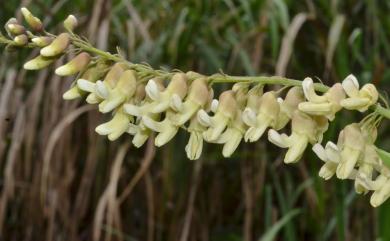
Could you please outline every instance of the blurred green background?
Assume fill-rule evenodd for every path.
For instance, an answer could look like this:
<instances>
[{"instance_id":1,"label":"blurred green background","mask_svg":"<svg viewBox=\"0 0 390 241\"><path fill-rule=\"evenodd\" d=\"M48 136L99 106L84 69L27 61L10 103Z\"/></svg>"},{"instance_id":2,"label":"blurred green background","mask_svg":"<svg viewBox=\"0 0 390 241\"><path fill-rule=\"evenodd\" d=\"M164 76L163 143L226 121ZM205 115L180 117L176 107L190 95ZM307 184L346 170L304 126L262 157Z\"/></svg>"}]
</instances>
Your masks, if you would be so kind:
<instances>
[{"instance_id":1,"label":"blurred green background","mask_svg":"<svg viewBox=\"0 0 390 241\"><path fill-rule=\"evenodd\" d=\"M8 52L0 47L0 240L156 240L249 241L254 240L315 241L336 240L343 241L390 240L390 201L375 210L369 205L369 195L355 195L352 182L335 180L325 181L318 177L320 162L309 149L299 164L285 166L282 160L283 152L264 140L254 144L242 144L231 159L222 158L220 146L207 144L199 161L188 161L183 150L189 136L183 132L167 145L157 150L150 144L138 150L128 144L131 137L125 136L113 143L93 132L96 126L109 118L88 107L81 101L63 101L61 96L73 80L54 76L53 69L37 72L26 72L21 68L24 62L38 53L33 51ZM207 74L219 72L235 75L280 75L298 79L310 76L330 85L341 80L351 73L355 74L361 83L373 82L383 93L390 91L390 72L388 68L390 57L390 1L386 0L173 0L14 0L1 2L0 23L4 25L11 16L21 17L20 6L26 6L44 21L49 31L56 33L62 31L62 22L68 14L75 14L80 20L79 34L86 37L97 47L114 52L118 48L131 62L145 62L156 68L192 70ZM342 112L331 125L325 140L335 140L340 129L348 123L360 121L361 114ZM383 121L377 145L390 151L389 122ZM231 85L220 85L221 91Z\"/></svg>"}]
</instances>

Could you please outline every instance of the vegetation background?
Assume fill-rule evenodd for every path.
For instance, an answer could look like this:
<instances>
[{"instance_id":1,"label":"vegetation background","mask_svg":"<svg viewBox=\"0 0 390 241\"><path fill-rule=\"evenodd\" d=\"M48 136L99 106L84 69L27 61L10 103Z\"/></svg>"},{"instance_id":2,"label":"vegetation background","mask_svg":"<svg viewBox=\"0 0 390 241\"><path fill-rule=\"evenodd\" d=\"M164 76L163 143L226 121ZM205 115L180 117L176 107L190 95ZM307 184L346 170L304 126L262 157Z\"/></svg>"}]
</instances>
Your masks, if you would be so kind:
<instances>
[{"instance_id":1,"label":"vegetation background","mask_svg":"<svg viewBox=\"0 0 390 241\"><path fill-rule=\"evenodd\" d=\"M93 128L110 117L102 115L82 101L64 101L61 96L73 79L54 76L52 68L39 72L25 72L21 64L38 53L29 51L8 52L1 48L0 58L0 240L98 240L151 241L180 240L224 241L279 240L291 241L362 240L390 240L390 201L375 210L369 205L369 196L356 196L351 182L334 180L324 181L318 177L320 162L309 149L299 164L287 166L283 164L280 151L264 140L254 144L243 144L231 159L223 159L220 146L207 144L199 161L188 161L185 155L184 147L188 137L182 133L166 146L156 151L151 142L139 150L129 145L130 135L112 143L95 133ZM350 73L354 73L362 83L372 82L382 91L390 91L390 1L386 0L165 0L1 0L0 23L4 24L12 16L22 17L17 9L25 5L46 23L47 29L57 33L62 30L62 22L68 14L75 14L80 20L79 33L101 49L116 51L116 45L132 62L146 62L153 66L170 69L193 70L208 74L220 71L238 75L281 75L298 79L311 75L330 85L341 80ZM361 118L359 114L342 112L332 125L325 139L335 139L343 126ZM390 150L389 121L383 121L377 145ZM221 90L231 87L222 85Z\"/></svg>"}]
</instances>

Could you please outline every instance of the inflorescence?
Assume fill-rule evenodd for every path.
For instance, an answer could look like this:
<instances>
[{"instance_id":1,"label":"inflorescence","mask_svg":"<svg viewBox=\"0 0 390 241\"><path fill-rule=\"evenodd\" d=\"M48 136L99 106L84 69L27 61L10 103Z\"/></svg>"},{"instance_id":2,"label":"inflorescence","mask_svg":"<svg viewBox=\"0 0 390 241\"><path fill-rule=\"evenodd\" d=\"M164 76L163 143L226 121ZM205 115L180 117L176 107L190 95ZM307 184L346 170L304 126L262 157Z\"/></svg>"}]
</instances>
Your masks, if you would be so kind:
<instances>
[{"instance_id":1,"label":"inflorescence","mask_svg":"<svg viewBox=\"0 0 390 241\"><path fill-rule=\"evenodd\" d=\"M384 116L388 117L390 112L377 102L381 99L375 86L370 83L360 87L356 78L352 75L347 76L342 82L329 87L316 83L310 78L300 81L277 77L237 77L218 74L207 76L192 71L187 72L155 70L146 65L130 63L118 54L111 54L95 48L73 32L77 25L77 19L71 14L64 22L65 31L57 36L46 32L41 21L25 8L20 9L30 30L14 18L10 19L5 26L9 38L0 34L0 43L6 44L7 48L14 49L23 47L40 48L40 55L24 64L26 70L37 70L45 68L67 53L71 53L76 55L71 61L55 70L56 74L60 76L78 75L69 90L63 94L63 99L70 100L86 96L86 103L96 104L101 113L112 113L112 119L96 127L96 132L101 135L106 135L112 142L126 133L133 136L132 143L137 147L141 147L152 134L156 132L155 145L162 146L169 142L181 127L190 134L185 150L188 158L194 160L200 158L204 142L223 144L222 153L224 157L230 157L242 141L249 142L256 142L264 135L268 135L268 140L277 146L287 149L284 159L284 163L294 163L300 160L306 148L310 145L315 153L324 163L318 175L327 180L334 176L340 179L354 179L356 193L367 193L372 190L371 205L377 207L390 197L390 170L382 161L374 144L377 136L377 127ZM359 123L348 124L340 133L337 143L328 142L324 147L321 143L330 121L334 120L336 113L343 109L354 110L361 112L373 111ZM231 89L223 92L215 100L212 85L221 82L235 83ZM281 90L264 92L265 86L272 84L285 85ZM279 133L288 128L289 134ZM282 95L287 88L287 93Z\"/></svg>"}]
</instances>

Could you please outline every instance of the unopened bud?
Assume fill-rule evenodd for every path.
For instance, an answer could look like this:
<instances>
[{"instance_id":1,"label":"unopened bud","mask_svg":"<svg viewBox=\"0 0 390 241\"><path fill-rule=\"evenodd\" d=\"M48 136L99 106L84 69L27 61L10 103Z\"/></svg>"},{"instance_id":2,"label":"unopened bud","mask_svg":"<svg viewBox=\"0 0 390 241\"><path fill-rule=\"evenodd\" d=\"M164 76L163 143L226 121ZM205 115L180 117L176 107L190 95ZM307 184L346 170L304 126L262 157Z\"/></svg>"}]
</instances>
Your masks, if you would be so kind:
<instances>
[{"instance_id":1,"label":"unopened bud","mask_svg":"<svg viewBox=\"0 0 390 241\"><path fill-rule=\"evenodd\" d=\"M27 35L23 34L17 36L13 39L14 41L14 43L18 46L23 46L27 44L28 43L28 39Z\"/></svg>"},{"instance_id":2,"label":"unopened bud","mask_svg":"<svg viewBox=\"0 0 390 241\"><path fill-rule=\"evenodd\" d=\"M52 43L53 39L50 37L44 36L40 36L42 37L35 37L31 39L32 42L37 45L37 46L42 48L47 46Z\"/></svg>"},{"instance_id":3,"label":"unopened bud","mask_svg":"<svg viewBox=\"0 0 390 241\"><path fill-rule=\"evenodd\" d=\"M85 69L88 65L90 61L90 56L88 53L84 52L82 52L69 62L66 64L60 67L55 70L55 73L60 76L67 76L76 74L81 71Z\"/></svg>"},{"instance_id":4,"label":"unopened bud","mask_svg":"<svg viewBox=\"0 0 390 241\"><path fill-rule=\"evenodd\" d=\"M5 29L10 36L14 35L13 34L10 29L9 26L13 24L18 25L19 25L19 24L16 18L11 18L6 22L5 26L4 24Z\"/></svg>"},{"instance_id":5,"label":"unopened bud","mask_svg":"<svg viewBox=\"0 0 390 241\"><path fill-rule=\"evenodd\" d=\"M70 43L70 38L68 33L62 33L55 38L51 44L45 47L40 51L41 55L45 56L46 57L52 57L57 56L63 53L68 47Z\"/></svg>"},{"instance_id":6,"label":"unopened bud","mask_svg":"<svg viewBox=\"0 0 390 241\"><path fill-rule=\"evenodd\" d=\"M76 27L77 27L78 23L77 18L73 15L69 15L64 22L64 27L67 31L72 32L73 32Z\"/></svg>"},{"instance_id":7,"label":"unopened bud","mask_svg":"<svg viewBox=\"0 0 390 241\"><path fill-rule=\"evenodd\" d=\"M29 70L38 70L46 67L52 63L54 62L55 58L50 58L39 55L35 58L29 61L24 64L24 69Z\"/></svg>"},{"instance_id":8,"label":"unopened bud","mask_svg":"<svg viewBox=\"0 0 390 241\"><path fill-rule=\"evenodd\" d=\"M24 26L23 26L19 24L16 23L12 24L7 24L7 27L10 33L12 33L14 35L20 35L25 33L25 29Z\"/></svg>"},{"instance_id":9,"label":"unopened bud","mask_svg":"<svg viewBox=\"0 0 390 241\"><path fill-rule=\"evenodd\" d=\"M35 31L39 32L43 30L43 25L40 19L36 17L26 8L21 8L21 12L22 12L24 18L30 27Z\"/></svg>"}]
</instances>

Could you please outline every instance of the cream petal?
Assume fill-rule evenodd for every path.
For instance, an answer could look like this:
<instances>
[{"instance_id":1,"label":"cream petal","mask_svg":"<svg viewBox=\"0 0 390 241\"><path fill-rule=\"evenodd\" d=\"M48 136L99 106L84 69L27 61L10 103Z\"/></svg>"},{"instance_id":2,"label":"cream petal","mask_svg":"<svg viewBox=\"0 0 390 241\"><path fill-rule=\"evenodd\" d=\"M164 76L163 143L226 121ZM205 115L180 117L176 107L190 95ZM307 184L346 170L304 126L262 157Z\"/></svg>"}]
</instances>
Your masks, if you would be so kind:
<instances>
[{"instance_id":1,"label":"cream petal","mask_svg":"<svg viewBox=\"0 0 390 241\"><path fill-rule=\"evenodd\" d=\"M343 100L340 103L340 105L346 109L351 110L357 110L361 111L362 110L364 111L368 109L368 106L370 102L370 99L368 98L355 97L351 97Z\"/></svg>"},{"instance_id":2,"label":"cream petal","mask_svg":"<svg viewBox=\"0 0 390 241\"><path fill-rule=\"evenodd\" d=\"M387 180L385 184L380 189L375 191L372 195L370 201L370 202L373 207L377 207L387 200L390 196L390 180Z\"/></svg>"},{"instance_id":3,"label":"cream petal","mask_svg":"<svg viewBox=\"0 0 390 241\"><path fill-rule=\"evenodd\" d=\"M158 147L160 147L164 145L170 141L176 134L178 131L178 127L174 126L171 126L167 127L161 132L156 136L155 141L155 145Z\"/></svg>"},{"instance_id":4,"label":"cream petal","mask_svg":"<svg viewBox=\"0 0 390 241\"><path fill-rule=\"evenodd\" d=\"M329 180L335 173L337 168L337 164L332 162L326 162L321 168L319 172L319 176L326 180Z\"/></svg>"},{"instance_id":5,"label":"cream petal","mask_svg":"<svg viewBox=\"0 0 390 241\"><path fill-rule=\"evenodd\" d=\"M360 151L352 149L348 147L344 147L342 151L341 152L341 160L339 165L337 168L336 174L339 179L347 179L350 175L354 168L360 155Z\"/></svg>"},{"instance_id":6,"label":"cream petal","mask_svg":"<svg viewBox=\"0 0 390 241\"><path fill-rule=\"evenodd\" d=\"M86 101L87 103L92 104L97 104L101 102L101 100L95 93L91 93L87 96Z\"/></svg>"},{"instance_id":7,"label":"cream petal","mask_svg":"<svg viewBox=\"0 0 390 241\"><path fill-rule=\"evenodd\" d=\"M197 112L197 117L200 124L206 127L211 126L213 125L211 117L209 116L205 110L202 109Z\"/></svg>"},{"instance_id":8,"label":"cream petal","mask_svg":"<svg viewBox=\"0 0 390 241\"><path fill-rule=\"evenodd\" d=\"M109 88L104 82L99 80L99 81L96 82L95 88L95 92L99 97L103 99L107 99L109 96Z\"/></svg>"},{"instance_id":9,"label":"cream petal","mask_svg":"<svg viewBox=\"0 0 390 241\"><path fill-rule=\"evenodd\" d=\"M256 126L257 122L256 114L251 108L247 107L244 111L242 115L242 119L245 124L252 127Z\"/></svg>"},{"instance_id":10,"label":"cream petal","mask_svg":"<svg viewBox=\"0 0 390 241\"><path fill-rule=\"evenodd\" d=\"M349 97L355 97L359 95L359 84L357 79L354 75L350 74L342 81L342 86L344 90Z\"/></svg>"},{"instance_id":11,"label":"cream petal","mask_svg":"<svg viewBox=\"0 0 390 241\"><path fill-rule=\"evenodd\" d=\"M146 93L152 100L157 101L160 99L161 95L161 93L154 79L150 79L152 80L149 80L145 88Z\"/></svg>"},{"instance_id":12,"label":"cream petal","mask_svg":"<svg viewBox=\"0 0 390 241\"><path fill-rule=\"evenodd\" d=\"M182 100L180 96L176 94L173 94L170 100L170 107L174 110L178 112L183 111L183 104Z\"/></svg>"},{"instance_id":13,"label":"cream petal","mask_svg":"<svg viewBox=\"0 0 390 241\"><path fill-rule=\"evenodd\" d=\"M323 161L326 162L328 161L328 159L326 155L325 149L323 147L320 143L315 143L317 144L314 144L312 148L313 152L317 155L318 158Z\"/></svg>"},{"instance_id":14,"label":"cream petal","mask_svg":"<svg viewBox=\"0 0 390 241\"><path fill-rule=\"evenodd\" d=\"M305 150L309 142L308 138L305 136L303 136L297 135L293 133L293 134L291 137L291 143L290 147L287 152L285 156L284 161L286 164L290 163L294 163L298 161L301 157Z\"/></svg>"},{"instance_id":15,"label":"cream petal","mask_svg":"<svg viewBox=\"0 0 390 241\"><path fill-rule=\"evenodd\" d=\"M107 113L113 110L119 106L124 102L125 98L123 95L121 95L117 94L119 95L114 95L111 97L103 101L99 104L99 111L103 113Z\"/></svg>"},{"instance_id":16,"label":"cream petal","mask_svg":"<svg viewBox=\"0 0 390 241\"><path fill-rule=\"evenodd\" d=\"M326 115L330 112L332 111L332 104L328 102L322 103L303 102L298 105L298 109L303 112L313 115Z\"/></svg>"},{"instance_id":17,"label":"cream petal","mask_svg":"<svg viewBox=\"0 0 390 241\"><path fill-rule=\"evenodd\" d=\"M201 132L198 132L194 131L193 133L192 131L188 142L185 148L185 149L187 156L190 160L194 160L199 159L200 156L202 152L203 146L203 140Z\"/></svg>"},{"instance_id":18,"label":"cream petal","mask_svg":"<svg viewBox=\"0 0 390 241\"><path fill-rule=\"evenodd\" d=\"M271 128L268 132L268 140L272 143L282 148L287 148L289 147L288 142L288 136L287 136L284 134L279 134L276 130L272 129Z\"/></svg>"},{"instance_id":19,"label":"cream petal","mask_svg":"<svg viewBox=\"0 0 390 241\"><path fill-rule=\"evenodd\" d=\"M210 110L214 113L216 112L218 108L219 102L217 99L213 99L211 103Z\"/></svg>"},{"instance_id":20,"label":"cream petal","mask_svg":"<svg viewBox=\"0 0 390 241\"><path fill-rule=\"evenodd\" d=\"M242 133L237 130L232 130L229 136L231 138L228 138L226 143L224 144L222 153L224 157L230 157L235 151L238 147L242 139Z\"/></svg>"},{"instance_id":21,"label":"cream petal","mask_svg":"<svg viewBox=\"0 0 390 241\"><path fill-rule=\"evenodd\" d=\"M83 79L78 79L77 82L77 86L82 90L87 92L91 92L91 93L95 92L95 88L96 84L90 81Z\"/></svg>"},{"instance_id":22,"label":"cream petal","mask_svg":"<svg viewBox=\"0 0 390 241\"><path fill-rule=\"evenodd\" d=\"M327 142L325 149L327 159L332 162L337 163L341 162L340 161L340 151L337 146L337 145L332 142L328 141L330 142Z\"/></svg>"},{"instance_id":23,"label":"cream petal","mask_svg":"<svg viewBox=\"0 0 390 241\"><path fill-rule=\"evenodd\" d=\"M302 86L306 99L310 101L310 102L319 103L327 101L325 96L320 96L315 93L314 84L312 79L310 78L305 78L302 82Z\"/></svg>"}]
</instances>

